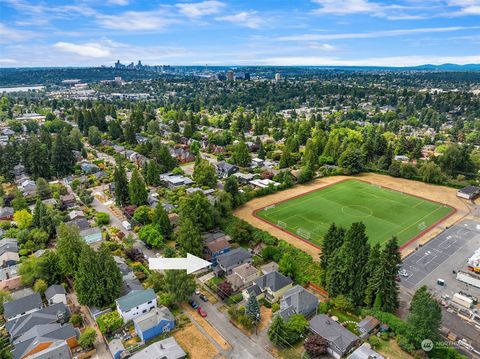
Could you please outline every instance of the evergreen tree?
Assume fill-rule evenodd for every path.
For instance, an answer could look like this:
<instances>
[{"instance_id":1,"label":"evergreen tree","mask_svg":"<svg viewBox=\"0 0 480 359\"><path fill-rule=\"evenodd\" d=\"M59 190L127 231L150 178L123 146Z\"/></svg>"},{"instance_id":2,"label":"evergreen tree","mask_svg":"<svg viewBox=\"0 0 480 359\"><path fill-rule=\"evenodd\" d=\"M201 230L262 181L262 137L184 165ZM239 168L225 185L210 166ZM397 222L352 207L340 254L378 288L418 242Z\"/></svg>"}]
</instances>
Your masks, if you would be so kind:
<instances>
[{"instance_id":1,"label":"evergreen tree","mask_svg":"<svg viewBox=\"0 0 480 359\"><path fill-rule=\"evenodd\" d=\"M233 162L237 165L243 167L247 167L249 166L251 162L251 158L250 151L248 147L244 141L240 141L234 148L232 156Z\"/></svg>"},{"instance_id":2,"label":"evergreen tree","mask_svg":"<svg viewBox=\"0 0 480 359\"><path fill-rule=\"evenodd\" d=\"M226 179L224 187L225 192L229 193L232 197L232 204L234 208L238 207L241 203L239 188L237 177L233 176L230 176Z\"/></svg>"},{"instance_id":3,"label":"evergreen tree","mask_svg":"<svg viewBox=\"0 0 480 359\"><path fill-rule=\"evenodd\" d=\"M245 311L246 316L250 318L252 322L256 322L257 324L260 319L260 309L259 304L255 296L254 295L250 295L248 299L246 304Z\"/></svg>"},{"instance_id":4,"label":"evergreen tree","mask_svg":"<svg viewBox=\"0 0 480 359\"><path fill-rule=\"evenodd\" d=\"M155 208L152 218L152 224L158 226L163 237L167 240L171 238L172 232L173 232L171 223L167 213L163 207L161 203L158 203Z\"/></svg>"},{"instance_id":5,"label":"evergreen tree","mask_svg":"<svg viewBox=\"0 0 480 359\"><path fill-rule=\"evenodd\" d=\"M399 296L399 288L396 279L401 262L401 256L396 237L392 237L386 244L380 256L380 261L371 274L367 287L365 301L367 305L372 305L372 300L374 300L374 305L384 312L395 312L399 305L398 294ZM371 263L372 268L375 264Z\"/></svg>"},{"instance_id":6,"label":"evergreen tree","mask_svg":"<svg viewBox=\"0 0 480 359\"><path fill-rule=\"evenodd\" d=\"M56 246L59 262L63 272L67 275L74 275L77 269L81 252L86 245L82 238L80 236L78 228L64 224L61 224L58 232L58 238Z\"/></svg>"},{"instance_id":7,"label":"evergreen tree","mask_svg":"<svg viewBox=\"0 0 480 359\"><path fill-rule=\"evenodd\" d=\"M97 254L97 260L101 275L100 278L100 299L103 306L108 305L114 302L120 295L121 290L123 281L122 279L122 275L112 255L106 248L101 248Z\"/></svg>"},{"instance_id":8,"label":"evergreen tree","mask_svg":"<svg viewBox=\"0 0 480 359\"><path fill-rule=\"evenodd\" d=\"M364 301L367 307L371 307L374 302L377 290L377 278L375 278L375 273L378 271L382 261L381 258L380 244L376 243L371 249L368 260L366 268L367 276L368 280L367 281L367 286L365 295L365 299Z\"/></svg>"},{"instance_id":9,"label":"evergreen tree","mask_svg":"<svg viewBox=\"0 0 480 359\"><path fill-rule=\"evenodd\" d=\"M153 186L159 186L160 184L160 169L156 162L152 160L147 163L146 167L145 180L148 185Z\"/></svg>"},{"instance_id":10,"label":"evergreen tree","mask_svg":"<svg viewBox=\"0 0 480 359\"><path fill-rule=\"evenodd\" d=\"M335 223L332 223L328 231L324 237L322 248L322 251L320 259L320 268L322 269L321 276L321 283L325 284L325 279L326 279L329 266L329 262L334 256L337 251L342 246L345 234L345 230L341 227L337 227Z\"/></svg>"},{"instance_id":11,"label":"evergreen tree","mask_svg":"<svg viewBox=\"0 0 480 359\"><path fill-rule=\"evenodd\" d=\"M113 177L115 188L115 201L117 205L123 207L129 203L129 195L128 182L124 166L122 161L118 161L115 169Z\"/></svg>"},{"instance_id":12,"label":"evergreen tree","mask_svg":"<svg viewBox=\"0 0 480 359\"><path fill-rule=\"evenodd\" d=\"M278 346L285 346L287 343L285 336L286 336L286 327L285 323L283 319L280 315L276 315L274 318L272 323L269 328L267 333L268 335L269 340L274 344Z\"/></svg>"},{"instance_id":13,"label":"evergreen tree","mask_svg":"<svg viewBox=\"0 0 480 359\"><path fill-rule=\"evenodd\" d=\"M75 160L70 143L67 139L69 137L64 133L59 133L55 138L52 150L52 156L51 160L53 172L57 177L63 177L73 172L73 168L75 163Z\"/></svg>"},{"instance_id":14,"label":"evergreen tree","mask_svg":"<svg viewBox=\"0 0 480 359\"><path fill-rule=\"evenodd\" d=\"M166 270L165 273L165 288L175 302L179 302L188 300L194 292L196 287L195 280L193 276L187 274L185 270Z\"/></svg>"},{"instance_id":15,"label":"evergreen tree","mask_svg":"<svg viewBox=\"0 0 480 359\"><path fill-rule=\"evenodd\" d=\"M101 278L102 274L100 271L99 265L95 251L87 246L83 246L83 248L78 259L78 266L75 275L75 289L79 303L83 305L102 307L101 292Z\"/></svg>"},{"instance_id":16,"label":"evergreen tree","mask_svg":"<svg viewBox=\"0 0 480 359\"><path fill-rule=\"evenodd\" d=\"M216 172L214 168L207 160L203 160L198 157L198 159L195 163L193 177L196 183L200 186L206 186L211 188L215 188L217 184L217 177Z\"/></svg>"},{"instance_id":17,"label":"evergreen tree","mask_svg":"<svg viewBox=\"0 0 480 359\"><path fill-rule=\"evenodd\" d=\"M22 192L17 189L14 199L11 202L11 204L15 212L18 211L26 209L28 209L28 203L25 198Z\"/></svg>"},{"instance_id":18,"label":"evergreen tree","mask_svg":"<svg viewBox=\"0 0 480 359\"><path fill-rule=\"evenodd\" d=\"M407 334L415 344L417 348L420 348L421 342L425 339L429 339L435 342L440 338L439 331L441 324L442 313L440 304L434 299L426 286L423 286L419 289L418 289L412 299L410 307L410 312L407 318L407 323L411 325L412 330Z\"/></svg>"},{"instance_id":19,"label":"evergreen tree","mask_svg":"<svg viewBox=\"0 0 480 359\"><path fill-rule=\"evenodd\" d=\"M132 121L127 121L124 126L124 138L126 142L132 145L136 145L137 143L135 134L135 130L131 122Z\"/></svg>"},{"instance_id":20,"label":"evergreen tree","mask_svg":"<svg viewBox=\"0 0 480 359\"><path fill-rule=\"evenodd\" d=\"M135 205L139 206L147 203L148 197L148 192L143 178L137 169L135 168L132 174L128 189L129 191L130 202Z\"/></svg>"},{"instance_id":21,"label":"evergreen tree","mask_svg":"<svg viewBox=\"0 0 480 359\"><path fill-rule=\"evenodd\" d=\"M207 230L212 228L213 224L213 215L212 206L205 195L202 192L198 191L185 197L180 200L180 208L179 213L182 218L189 218L197 228L201 231Z\"/></svg>"},{"instance_id":22,"label":"evergreen tree","mask_svg":"<svg viewBox=\"0 0 480 359\"><path fill-rule=\"evenodd\" d=\"M202 256L203 242L201 235L201 233L198 229L188 217L182 218L180 223L179 228L176 234L176 238L177 242L184 253L184 254L189 253L196 256Z\"/></svg>"}]
</instances>

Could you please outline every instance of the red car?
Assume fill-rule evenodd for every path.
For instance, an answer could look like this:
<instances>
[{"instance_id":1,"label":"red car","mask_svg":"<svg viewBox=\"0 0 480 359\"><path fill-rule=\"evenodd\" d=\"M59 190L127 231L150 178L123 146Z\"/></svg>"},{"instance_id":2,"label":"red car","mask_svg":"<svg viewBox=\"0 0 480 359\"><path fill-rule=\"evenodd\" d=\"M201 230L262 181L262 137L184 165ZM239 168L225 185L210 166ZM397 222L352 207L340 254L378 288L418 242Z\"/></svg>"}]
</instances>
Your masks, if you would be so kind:
<instances>
[{"instance_id":1,"label":"red car","mask_svg":"<svg viewBox=\"0 0 480 359\"><path fill-rule=\"evenodd\" d=\"M203 318L207 317L207 313L204 311L202 307L198 307L197 311Z\"/></svg>"}]
</instances>

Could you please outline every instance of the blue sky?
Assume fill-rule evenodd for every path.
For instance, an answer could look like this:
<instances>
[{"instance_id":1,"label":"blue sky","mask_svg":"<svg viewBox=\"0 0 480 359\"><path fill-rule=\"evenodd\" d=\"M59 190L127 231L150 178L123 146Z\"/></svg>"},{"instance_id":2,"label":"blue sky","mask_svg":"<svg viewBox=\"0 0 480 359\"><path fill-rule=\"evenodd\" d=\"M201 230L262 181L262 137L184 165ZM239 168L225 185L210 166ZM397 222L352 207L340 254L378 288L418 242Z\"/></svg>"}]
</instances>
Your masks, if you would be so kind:
<instances>
[{"instance_id":1,"label":"blue sky","mask_svg":"<svg viewBox=\"0 0 480 359\"><path fill-rule=\"evenodd\" d=\"M74 1L0 0L0 66L73 66L112 65L118 58L124 63L140 60L147 64L196 65L351 65L407 66L429 63L480 63L480 0L396 0L388 1L366 0L269 0L243 1L216 0L196 1L84 0Z\"/></svg>"}]
</instances>

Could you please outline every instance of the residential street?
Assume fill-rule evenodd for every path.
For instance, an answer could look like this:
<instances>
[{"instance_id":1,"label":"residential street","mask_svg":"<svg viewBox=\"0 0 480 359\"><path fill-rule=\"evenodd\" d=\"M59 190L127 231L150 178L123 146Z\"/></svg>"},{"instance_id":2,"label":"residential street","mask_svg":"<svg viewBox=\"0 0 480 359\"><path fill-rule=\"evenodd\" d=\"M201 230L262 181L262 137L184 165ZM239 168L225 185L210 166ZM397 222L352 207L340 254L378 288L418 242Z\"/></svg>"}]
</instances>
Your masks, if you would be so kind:
<instances>
[{"instance_id":1,"label":"residential street","mask_svg":"<svg viewBox=\"0 0 480 359\"><path fill-rule=\"evenodd\" d=\"M135 245L134 243L134 248L140 249L146 256L151 257L156 257L156 252L147 248L142 241L138 240L137 234L133 231L127 231L122 225L122 221L127 219L125 218L121 219L117 217L109 207L103 203L94 195L94 199L91 205L92 208L99 212L103 212L108 214L110 218L110 224L113 226L118 228L128 235L131 234L136 240ZM93 193L100 188L92 188Z\"/></svg>"},{"instance_id":2,"label":"residential street","mask_svg":"<svg viewBox=\"0 0 480 359\"><path fill-rule=\"evenodd\" d=\"M196 302L200 304L207 314L206 320L227 340L232 347L232 351L228 354L228 358L237 359L272 359L274 358L267 350L231 324L226 314L221 312L216 308L222 304L220 303L213 305L209 302L203 302L198 296L194 295Z\"/></svg>"}]
</instances>

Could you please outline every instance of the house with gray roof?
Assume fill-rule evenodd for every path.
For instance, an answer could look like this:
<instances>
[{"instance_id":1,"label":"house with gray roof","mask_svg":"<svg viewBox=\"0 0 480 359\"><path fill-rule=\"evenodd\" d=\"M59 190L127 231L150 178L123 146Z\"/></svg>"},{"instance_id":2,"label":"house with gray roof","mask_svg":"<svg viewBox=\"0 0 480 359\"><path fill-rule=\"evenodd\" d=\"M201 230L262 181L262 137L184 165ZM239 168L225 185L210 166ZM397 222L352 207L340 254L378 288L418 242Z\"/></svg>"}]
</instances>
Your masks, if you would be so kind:
<instances>
[{"instance_id":1,"label":"house with gray roof","mask_svg":"<svg viewBox=\"0 0 480 359\"><path fill-rule=\"evenodd\" d=\"M360 347L356 349L353 353L348 356L347 359L385 359L385 357L377 352L371 348L370 344L366 343L363 343Z\"/></svg>"},{"instance_id":2,"label":"house with gray roof","mask_svg":"<svg viewBox=\"0 0 480 359\"><path fill-rule=\"evenodd\" d=\"M70 310L64 303L57 303L21 317L7 322L5 326L10 336L11 340L13 340L17 338L34 326L47 324L58 323L62 324L67 323L70 318Z\"/></svg>"},{"instance_id":3,"label":"house with gray roof","mask_svg":"<svg viewBox=\"0 0 480 359\"><path fill-rule=\"evenodd\" d=\"M51 324L37 325L31 328L18 338L13 341L14 349L12 352L14 359L20 359L26 357L29 353L34 352L38 353L47 349L59 341L66 342L70 349L76 347L78 344L77 340L79 337L79 331L70 324L61 325L57 323Z\"/></svg>"},{"instance_id":4,"label":"house with gray roof","mask_svg":"<svg viewBox=\"0 0 480 359\"><path fill-rule=\"evenodd\" d=\"M312 318L309 322L310 330L324 338L328 343L328 353L337 359L339 359L349 353L357 344L360 338L354 334L337 322L332 319L328 316L323 314L319 314Z\"/></svg>"},{"instance_id":5,"label":"house with gray roof","mask_svg":"<svg viewBox=\"0 0 480 359\"><path fill-rule=\"evenodd\" d=\"M122 275L122 280L123 282L121 294L125 295L134 290L143 290L143 287L138 279L135 275L131 267L126 264L123 258L114 255L114 259Z\"/></svg>"},{"instance_id":6,"label":"house with gray roof","mask_svg":"<svg viewBox=\"0 0 480 359\"><path fill-rule=\"evenodd\" d=\"M63 340L58 340L48 347L47 348L29 356L28 359L51 359L55 358L64 359L69 359L73 358L71 350L69 347L67 342Z\"/></svg>"},{"instance_id":7,"label":"house with gray roof","mask_svg":"<svg viewBox=\"0 0 480 359\"><path fill-rule=\"evenodd\" d=\"M247 250L243 248L239 247L229 251L216 257L218 266L217 271L221 273L227 274L227 275L232 273L233 269L243 264L248 263L252 263L252 254Z\"/></svg>"},{"instance_id":8,"label":"house with gray roof","mask_svg":"<svg viewBox=\"0 0 480 359\"><path fill-rule=\"evenodd\" d=\"M168 308L164 306L160 306L138 317L133 320L136 333L140 337L142 341L147 341L155 337L165 333L169 332L174 329L175 323L175 319L173 315Z\"/></svg>"},{"instance_id":9,"label":"house with gray roof","mask_svg":"<svg viewBox=\"0 0 480 359\"><path fill-rule=\"evenodd\" d=\"M219 178L226 178L238 171L240 169L235 165L231 164L224 161L219 161L215 166L216 171Z\"/></svg>"},{"instance_id":10,"label":"house with gray roof","mask_svg":"<svg viewBox=\"0 0 480 359\"><path fill-rule=\"evenodd\" d=\"M148 312L157 307L157 300L156 295L152 288L147 289L134 290L126 295L116 299L116 304L117 310L123 319L125 323L138 317Z\"/></svg>"},{"instance_id":11,"label":"house with gray roof","mask_svg":"<svg viewBox=\"0 0 480 359\"><path fill-rule=\"evenodd\" d=\"M43 305L40 293L35 293L16 300L10 301L4 304L4 316L7 321L15 320L16 319L39 310L42 309Z\"/></svg>"},{"instance_id":12,"label":"house with gray roof","mask_svg":"<svg viewBox=\"0 0 480 359\"><path fill-rule=\"evenodd\" d=\"M131 356L130 359L181 359L186 358L187 355L177 342L172 336L163 340L156 342L152 344L140 351Z\"/></svg>"},{"instance_id":13,"label":"house with gray roof","mask_svg":"<svg viewBox=\"0 0 480 359\"><path fill-rule=\"evenodd\" d=\"M266 274L254 280L251 286L242 291L243 296L246 301L252 295L256 296L257 300L264 299L271 303L275 302L285 293L293 286L293 282L291 278L284 275L276 271Z\"/></svg>"},{"instance_id":14,"label":"house with gray roof","mask_svg":"<svg viewBox=\"0 0 480 359\"><path fill-rule=\"evenodd\" d=\"M280 309L277 313L286 321L294 314L302 314L307 318L315 314L319 303L319 299L316 296L299 285L295 285L286 292L280 300Z\"/></svg>"},{"instance_id":15,"label":"house with gray roof","mask_svg":"<svg viewBox=\"0 0 480 359\"><path fill-rule=\"evenodd\" d=\"M62 303L66 305L67 303L66 293L65 288L61 285L53 285L49 287L48 287L46 291L45 292L45 296L48 303L50 305L58 303Z\"/></svg>"}]
</instances>

